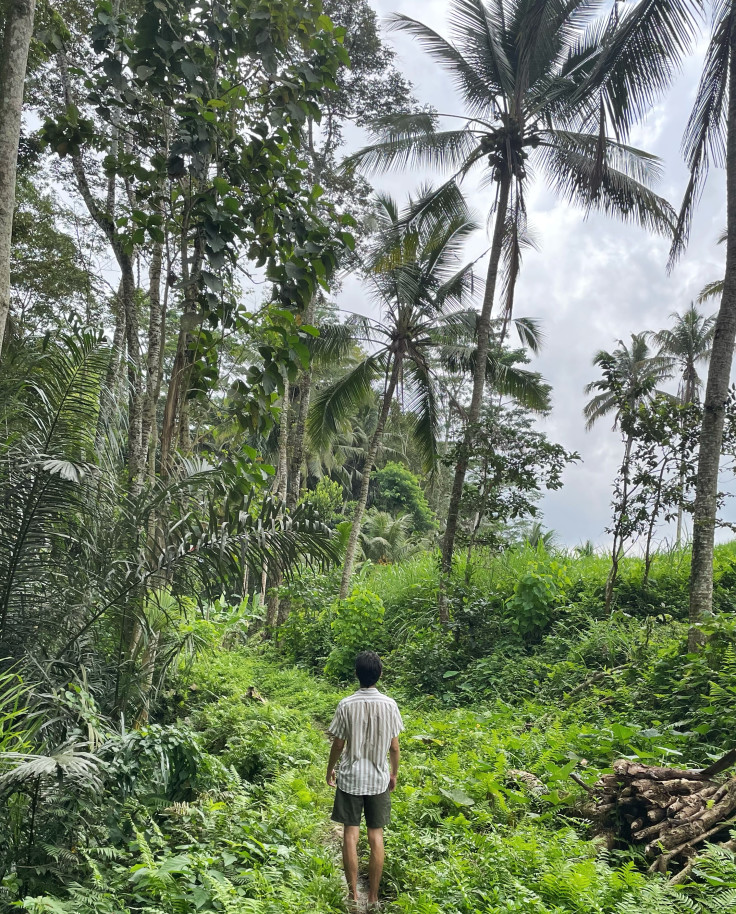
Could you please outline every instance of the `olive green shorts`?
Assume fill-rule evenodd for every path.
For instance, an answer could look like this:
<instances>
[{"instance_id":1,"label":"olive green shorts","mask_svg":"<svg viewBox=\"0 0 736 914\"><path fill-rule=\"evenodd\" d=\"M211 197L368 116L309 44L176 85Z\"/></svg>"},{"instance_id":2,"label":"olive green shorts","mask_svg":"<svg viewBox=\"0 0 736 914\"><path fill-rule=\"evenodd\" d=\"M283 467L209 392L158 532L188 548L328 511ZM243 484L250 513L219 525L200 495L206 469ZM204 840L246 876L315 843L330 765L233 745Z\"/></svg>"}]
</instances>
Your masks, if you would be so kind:
<instances>
[{"instance_id":1,"label":"olive green shorts","mask_svg":"<svg viewBox=\"0 0 736 914\"><path fill-rule=\"evenodd\" d=\"M365 819L368 828L383 828L390 824L391 808L391 793L388 788L384 793L373 795L356 795L345 793L337 787L331 820L349 826L359 826L361 822L361 814L365 812Z\"/></svg>"}]
</instances>

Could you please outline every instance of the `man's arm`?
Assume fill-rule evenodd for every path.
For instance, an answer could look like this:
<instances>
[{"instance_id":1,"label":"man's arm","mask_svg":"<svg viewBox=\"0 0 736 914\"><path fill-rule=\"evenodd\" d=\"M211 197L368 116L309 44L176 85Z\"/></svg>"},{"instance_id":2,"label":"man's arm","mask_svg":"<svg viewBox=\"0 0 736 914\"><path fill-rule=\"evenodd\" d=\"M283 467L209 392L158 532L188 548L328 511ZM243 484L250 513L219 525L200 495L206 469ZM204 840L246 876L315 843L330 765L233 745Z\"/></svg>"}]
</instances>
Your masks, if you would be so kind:
<instances>
[{"instance_id":1,"label":"man's arm","mask_svg":"<svg viewBox=\"0 0 736 914\"><path fill-rule=\"evenodd\" d=\"M389 791L394 791L396 786L399 768L400 754L399 742L398 737L394 737L391 742L389 752L391 770L389 786Z\"/></svg>"},{"instance_id":2,"label":"man's arm","mask_svg":"<svg viewBox=\"0 0 736 914\"><path fill-rule=\"evenodd\" d=\"M328 761L326 781L328 785L334 787L336 783L334 771L341 754L345 745L345 739L334 738L332 744Z\"/></svg>"}]
</instances>

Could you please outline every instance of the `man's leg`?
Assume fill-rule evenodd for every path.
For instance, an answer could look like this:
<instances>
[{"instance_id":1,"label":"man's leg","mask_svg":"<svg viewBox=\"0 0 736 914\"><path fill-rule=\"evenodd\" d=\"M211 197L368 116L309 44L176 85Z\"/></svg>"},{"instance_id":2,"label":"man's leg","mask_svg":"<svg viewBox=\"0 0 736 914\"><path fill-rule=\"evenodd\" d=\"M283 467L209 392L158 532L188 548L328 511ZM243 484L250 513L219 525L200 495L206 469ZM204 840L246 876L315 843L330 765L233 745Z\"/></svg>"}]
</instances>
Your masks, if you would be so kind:
<instances>
[{"instance_id":1,"label":"man's leg","mask_svg":"<svg viewBox=\"0 0 736 914\"><path fill-rule=\"evenodd\" d=\"M350 898L357 901L358 897L357 885L358 873L358 843L360 830L359 826L351 826L345 825L343 835L343 862L345 875L349 890Z\"/></svg>"},{"instance_id":2,"label":"man's leg","mask_svg":"<svg viewBox=\"0 0 736 914\"><path fill-rule=\"evenodd\" d=\"M369 893L368 900L369 904L377 902L379 889L384 863L384 851L383 828L372 828L368 827L368 837L370 848L369 877Z\"/></svg>"}]
</instances>

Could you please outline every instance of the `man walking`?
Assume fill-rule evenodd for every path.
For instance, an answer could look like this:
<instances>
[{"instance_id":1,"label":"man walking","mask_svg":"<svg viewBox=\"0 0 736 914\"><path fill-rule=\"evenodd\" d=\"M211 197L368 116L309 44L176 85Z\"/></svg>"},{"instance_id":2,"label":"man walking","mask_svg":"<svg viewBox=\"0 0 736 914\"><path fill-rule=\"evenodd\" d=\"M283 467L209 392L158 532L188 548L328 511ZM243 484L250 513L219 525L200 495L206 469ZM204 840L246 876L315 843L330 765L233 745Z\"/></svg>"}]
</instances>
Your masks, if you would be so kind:
<instances>
[{"instance_id":1,"label":"man walking","mask_svg":"<svg viewBox=\"0 0 736 914\"><path fill-rule=\"evenodd\" d=\"M370 849L368 910L377 910L379 888L384 862L383 828L390 823L391 792L395 789L399 765L399 734L404 727L396 702L375 687L382 673L382 663L376 652L364 651L357 656L355 666L356 675L360 683L360 689L339 703L328 731L333 738L327 769L327 784L337 786L332 819L343 824L343 862L351 900L357 905L358 845L361 815L365 814ZM335 778L335 768L342 755ZM387 761L387 754L391 764L390 773Z\"/></svg>"}]
</instances>

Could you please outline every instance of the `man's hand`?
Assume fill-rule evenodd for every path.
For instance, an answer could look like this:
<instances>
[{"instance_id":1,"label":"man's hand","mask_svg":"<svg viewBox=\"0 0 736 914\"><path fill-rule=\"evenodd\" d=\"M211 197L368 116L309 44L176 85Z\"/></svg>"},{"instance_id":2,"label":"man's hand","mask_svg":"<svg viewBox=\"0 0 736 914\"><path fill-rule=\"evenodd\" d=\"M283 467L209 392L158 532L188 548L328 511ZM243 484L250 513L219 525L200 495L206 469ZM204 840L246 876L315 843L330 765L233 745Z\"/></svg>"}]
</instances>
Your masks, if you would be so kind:
<instances>
[{"instance_id":1,"label":"man's hand","mask_svg":"<svg viewBox=\"0 0 736 914\"><path fill-rule=\"evenodd\" d=\"M336 787L335 769L341 754L345 745L345 739L334 738L329 757L327 768L326 781L329 787Z\"/></svg>"},{"instance_id":2,"label":"man's hand","mask_svg":"<svg viewBox=\"0 0 736 914\"><path fill-rule=\"evenodd\" d=\"M392 775L390 776L389 785L389 791L392 792L396 789L397 780L397 776L396 775Z\"/></svg>"}]
</instances>

